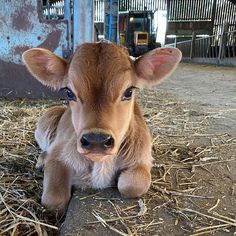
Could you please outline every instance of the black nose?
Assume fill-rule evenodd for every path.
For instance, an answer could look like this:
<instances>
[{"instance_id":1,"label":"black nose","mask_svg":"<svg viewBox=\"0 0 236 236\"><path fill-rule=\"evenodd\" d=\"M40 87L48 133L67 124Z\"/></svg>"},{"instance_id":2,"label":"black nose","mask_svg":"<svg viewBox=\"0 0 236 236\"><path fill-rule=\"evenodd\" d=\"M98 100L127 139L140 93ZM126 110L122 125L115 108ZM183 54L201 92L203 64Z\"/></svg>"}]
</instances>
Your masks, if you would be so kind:
<instances>
[{"instance_id":1,"label":"black nose","mask_svg":"<svg viewBox=\"0 0 236 236\"><path fill-rule=\"evenodd\" d=\"M100 149L104 150L110 148L112 148L114 145L114 140L112 136L112 135L104 133L88 133L83 135L80 141L81 143L82 148L88 149L89 150L96 149Z\"/></svg>"}]
</instances>

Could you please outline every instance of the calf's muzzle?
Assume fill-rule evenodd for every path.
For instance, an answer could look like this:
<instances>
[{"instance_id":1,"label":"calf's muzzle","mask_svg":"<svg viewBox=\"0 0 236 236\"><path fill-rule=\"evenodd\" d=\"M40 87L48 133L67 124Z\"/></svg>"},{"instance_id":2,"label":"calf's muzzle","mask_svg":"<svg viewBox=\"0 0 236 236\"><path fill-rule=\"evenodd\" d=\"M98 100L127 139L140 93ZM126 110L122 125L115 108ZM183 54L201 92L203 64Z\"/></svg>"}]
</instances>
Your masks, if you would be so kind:
<instances>
[{"instance_id":1,"label":"calf's muzzle","mask_svg":"<svg viewBox=\"0 0 236 236\"><path fill-rule=\"evenodd\" d=\"M100 150L104 151L108 149L110 149L114 147L114 139L111 134L109 134L98 132L90 132L92 133L87 133L82 136L80 140L81 146L84 149L90 150L91 151L96 150Z\"/></svg>"}]
</instances>

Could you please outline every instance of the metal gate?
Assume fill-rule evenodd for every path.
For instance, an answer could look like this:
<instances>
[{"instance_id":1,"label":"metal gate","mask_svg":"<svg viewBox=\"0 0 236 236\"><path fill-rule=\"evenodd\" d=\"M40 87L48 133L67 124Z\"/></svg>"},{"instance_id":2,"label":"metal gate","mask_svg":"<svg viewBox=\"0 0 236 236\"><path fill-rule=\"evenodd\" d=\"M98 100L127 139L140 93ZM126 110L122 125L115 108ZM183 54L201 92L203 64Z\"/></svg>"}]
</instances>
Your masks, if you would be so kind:
<instances>
[{"instance_id":1,"label":"metal gate","mask_svg":"<svg viewBox=\"0 0 236 236\"><path fill-rule=\"evenodd\" d=\"M52 7L44 4L46 0L27 0L23 1L11 0L0 0L1 7L0 10L0 91L0 97L22 97L39 98L58 97L58 94L44 87L29 74L22 62L21 56L23 52L30 48L37 47L46 48L52 51L61 57L68 58L75 47L82 42L89 41L93 41L93 1L79 0L74 0L72 5L72 1L68 0L64 0L63 5L53 5L53 10L48 15L52 15L56 12L57 17L47 17L47 12Z\"/></svg>"}]
</instances>

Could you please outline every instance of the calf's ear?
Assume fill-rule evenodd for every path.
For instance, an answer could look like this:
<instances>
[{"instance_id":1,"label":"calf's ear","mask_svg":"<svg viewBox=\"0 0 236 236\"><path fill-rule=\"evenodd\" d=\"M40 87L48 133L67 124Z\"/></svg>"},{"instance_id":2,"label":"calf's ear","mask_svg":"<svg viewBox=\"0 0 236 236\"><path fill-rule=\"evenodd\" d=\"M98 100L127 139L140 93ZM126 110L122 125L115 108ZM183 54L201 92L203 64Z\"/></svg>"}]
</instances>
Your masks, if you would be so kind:
<instances>
[{"instance_id":1,"label":"calf's ear","mask_svg":"<svg viewBox=\"0 0 236 236\"><path fill-rule=\"evenodd\" d=\"M43 84L53 88L58 89L66 86L66 81L65 76L67 68L67 62L61 58L57 56L48 50L41 48L34 48L28 50L23 53L22 58L27 68L32 75Z\"/></svg>"},{"instance_id":2,"label":"calf's ear","mask_svg":"<svg viewBox=\"0 0 236 236\"><path fill-rule=\"evenodd\" d=\"M139 58L135 61L135 70L137 77L137 86L141 87L146 86L153 86L157 84L167 77L172 74L172 73L176 68L182 57L182 53L176 48L167 47L165 48L161 48L155 49L145 54Z\"/></svg>"}]
</instances>

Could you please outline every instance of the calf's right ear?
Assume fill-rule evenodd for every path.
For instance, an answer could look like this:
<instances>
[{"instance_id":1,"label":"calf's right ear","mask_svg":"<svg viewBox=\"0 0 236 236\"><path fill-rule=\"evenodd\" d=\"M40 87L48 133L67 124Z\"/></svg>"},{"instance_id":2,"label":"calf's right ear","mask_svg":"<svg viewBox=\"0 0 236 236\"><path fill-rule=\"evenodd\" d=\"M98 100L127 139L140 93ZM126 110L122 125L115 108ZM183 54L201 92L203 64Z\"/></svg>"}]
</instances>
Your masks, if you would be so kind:
<instances>
[{"instance_id":1,"label":"calf's right ear","mask_svg":"<svg viewBox=\"0 0 236 236\"><path fill-rule=\"evenodd\" d=\"M66 82L67 82L65 77L67 68L67 62L50 51L46 49L40 48L35 48L27 50L23 53L22 58L27 68L32 75L43 84L53 88L55 89L59 89L66 86Z\"/></svg>"}]
</instances>

